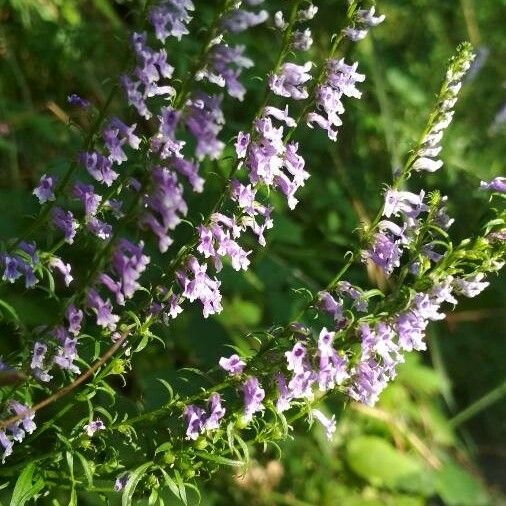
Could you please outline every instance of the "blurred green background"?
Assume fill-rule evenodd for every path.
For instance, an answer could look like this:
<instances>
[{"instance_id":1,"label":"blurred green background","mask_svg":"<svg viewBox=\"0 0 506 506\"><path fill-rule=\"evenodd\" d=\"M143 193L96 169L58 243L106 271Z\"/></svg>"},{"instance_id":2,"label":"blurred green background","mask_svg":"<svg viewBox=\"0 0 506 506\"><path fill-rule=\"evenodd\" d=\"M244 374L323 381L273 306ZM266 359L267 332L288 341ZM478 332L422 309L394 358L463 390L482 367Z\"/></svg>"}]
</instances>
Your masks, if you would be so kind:
<instances>
[{"instance_id":1,"label":"blurred green background","mask_svg":"<svg viewBox=\"0 0 506 506\"><path fill-rule=\"evenodd\" d=\"M243 275L224 268L224 313L206 322L195 312L187 311L171 327L158 330L166 339L165 349L156 343L137 356L125 386L115 385L125 403L155 406L162 397L156 378L176 379L178 367L212 367L230 342L247 350L247 343L241 336L248 331L290 321L301 299L291 290L305 286L313 290L325 286L340 267L344 253L356 244L355 228L377 212L383 187L421 132L449 59L459 42L469 39L478 51L477 63L464 85L454 121L444 140L444 170L410 186L441 189L449 198L449 211L455 218L453 237L461 238L478 230L487 206L487 197L476 190L480 180L504 174L506 124L497 119L506 102L505 0L381 0L376 7L388 20L343 56L359 61L359 71L366 73L363 100L345 102L346 112L337 143L331 143L321 134L302 128L297 134L312 177L300 194L298 209L289 213L279 198L267 248L254 252L252 269ZM430 328L428 353L412 356L374 410L350 405L339 416L338 433L330 445L318 427L309 431L306 424L297 425L294 439L282 445L283 460L276 461L276 451L255 452L251 469L242 478L223 471L204 485L203 504L398 506L503 504L501 491L506 491L505 315L506 285L503 279L492 280L490 289L477 299L463 302L446 320ZM30 191L43 173L62 170L75 157L82 135L69 121L86 128L86 115L70 110L65 99L73 91L101 105L128 58L127 32L141 24L136 13L141 2L104 0L2 0L0 12L0 239L16 236L37 207ZM264 88L257 76L264 76L273 62L272 30L263 25L237 37L258 65L243 74L248 93L243 103L224 101L228 123L221 138L228 139L256 113ZM344 21L345 0L323 0L312 26L315 43L308 58L323 59L332 32ZM31 326L46 320L48 308L35 304L25 292L10 288L6 297ZM168 48L169 59L181 77L198 48L199 32ZM194 201L190 218L210 207L222 183L210 178L208 198ZM210 19L215 2L196 0L195 25ZM8 356L19 344L9 334L9 326L3 323L0 355ZM374 287L361 264L351 270L350 279ZM132 114L118 97L111 111L128 119ZM272 13L289 2L267 1L264 6ZM94 496L82 495L80 504L100 504Z\"/></svg>"}]
</instances>

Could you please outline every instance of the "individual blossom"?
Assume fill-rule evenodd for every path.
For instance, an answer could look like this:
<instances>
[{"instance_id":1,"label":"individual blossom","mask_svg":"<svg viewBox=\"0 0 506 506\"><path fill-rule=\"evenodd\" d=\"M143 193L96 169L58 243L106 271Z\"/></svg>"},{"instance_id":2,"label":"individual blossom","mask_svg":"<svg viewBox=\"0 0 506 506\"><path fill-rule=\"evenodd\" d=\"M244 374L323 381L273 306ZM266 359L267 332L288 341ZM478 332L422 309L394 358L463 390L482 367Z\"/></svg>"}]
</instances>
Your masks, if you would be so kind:
<instances>
[{"instance_id":1,"label":"individual blossom","mask_svg":"<svg viewBox=\"0 0 506 506\"><path fill-rule=\"evenodd\" d=\"M63 341L61 346L58 347L57 353L54 359L54 363L58 365L62 369L67 370L73 373L78 374L80 373L80 369L73 362L78 358L77 347L77 339L73 338L65 337Z\"/></svg>"},{"instance_id":2,"label":"individual blossom","mask_svg":"<svg viewBox=\"0 0 506 506\"><path fill-rule=\"evenodd\" d=\"M57 269L63 277L65 286L68 287L73 280L73 277L71 273L71 266L69 263L65 264L61 258L57 257L52 257L49 263L51 267Z\"/></svg>"},{"instance_id":3,"label":"individual blossom","mask_svg":"<svg viewBox=\"0 0 506 506\"><path fill-rule=\"evenodd\" d=\"M20 418L20 423L24 431L29 434L33 433L36 429L36 425L34 421L35 413L30 408L15 400L11 400L9 403L9 408L12 413Z\"/></svg>"},{"instance_id":4,"label":"individual blossom","mask_svg":"<svg viewBox=\"0 0 506 506\"><path fill-rule=\"evenodd\" d=\"M140 287L138 280L150 262L150 258L143 253L144 244L142 241L137 245L125 239L121 239L113 251L111 265L112 274L116 279L111 278L108 274L102 273L99 277L100 282L106 286L115 296L118 304L123 305L127 299L132 298L135 293Z\"/></svg>"},{"instance_id":5,"label":"individual blossom","mask_svg":"<svg viewBox=\"0 0 506 506\"><path fill-rule=\"evenodd\" d=\"M223 19L222 24L223 28L228 31L234 33L238 33L263 23L268 19L268 14L266 10L261 10L258 12L249 11L244 9L234 9L230 14Z\"/></svg>"},{"instance_id":6,"label":"individual blossom","mask_svg":"<svg viewBox=\"0 0 506 506\"><path fill-rule=\"evenodd\" d=\"M183 291L182 295L191 302L198 299L201 303L203 308L203 315L206 319L209 315L221 312L222 308L221 303L220 283L216 278L212 279L206 273L207 268L206 264L201 265L195 257L190 256L186 263L184 270L180 270L176 274L177 279Z\"/></svg>"},{"instance_id":7,"label":"individual blossom","mask_svg":"<svg viewBox=\"0 0 506 506\"><path fill-rule=\"evenodd\" d=\"M74 93L67 97L67 102L72 106L78 107L83 109L87 108L91 105L89 100L85 99Z\"/></svg>"},{"instance_id":8,"label":"individual blossom","mask_svg":"<svg viewBox=\"0 0 506 506\"><path fill-rule=\"evenodd\" d=\"M48 372L50 365L46 363L46 355L48 348L44 343L36 341L34 345L32 353L32 359L30 365L34 376L38 379L43 382L48 382L53 378Z\"/></svg>"},{"instance_id":9,"label":"individual blossom","mask_svg":"<svg viewBox=\"0 0 506 506\"><path fill-rule=\"evenodd\" d=\"M244 383L242 388L244 399L244 419L246 423L249 423L256 412L263 411L264 407L262 403L265 396L265 392L256 377L249 377Z\"/></svg>"},{"instance_id":10,"label":"individual blossom","mask_svg":"<svg viewBox=\"0 0 506 506\"><path fill-rule=\"evenodd\" d=\"M63 232L64 236L65 242L72 244L78 228L79 226L78 222L75 220L73 215L71 211L65 211L61 208L57 207L53 209L52 217L54 225Z\"/></svg>"},{"instance_id":11,"label":"individual blossom","mask_svg":"<svg viewBox=\"0 0 506 506\"><path fill-rule=\"evenodd\" d=\"M269 76L269 87L273 92L274 94L285 97L289 97L295 100L302 100L308 98L308 93L305 85L311 78L309 72L312 67L312 62L306 62L303 66L288 62L283 64L278 72Z\"/></svg>"},{"instance_id":12,"label":"individual blossom","mask_svg":"<svg viewBox=\"0 0 506 506\"><path fill-rule=\"evenodd\" d=\"M84 314L82 310L76 308L76 305L70 304L67 308L65 312L65 316L68 322L68 331L76 337L80 332Z\"/></svg>"},{"instance_id":13,"label":"individual blossom","mask_svg":"<svg viewBox=\"0 0 506 506\"><path fill-rule=\"evenodd\" d=\"M205 79L221 87L225 87L229 95L241 101L243 100L246 90L239 80L242 69L246 69L253 66L253 61L243 55L244 51L244 46L238 46L232 47L223 43L219 43L213 47L209 54L207 66L199 71L196 75L197 80Z\"/></svg>"},{"instance_id":14,"label":"individual blossom","mask_svg":"<svg viewBox=\"0 0 506 506\"><path fill-rule=\"evenodd\" d=\"M389 218L392 216L398 216L402 214L406 216L415 217L422 211L427 211L428 207L423 201L425 194L423 190L418 194L406 191L399 191L392 189L387 189L385 196L385 201L383 211L383 216Z\"/></svg>"},{"instance_id":15,"label":"individual blossom","mask_svg":"<svg viewBox=\"0 0 506 506\"><path fill-rule=\"evenodd\" d=\"M372 407L378 400L380 394L387 385L389 378L385 373L384 368L373 359L361 360L351 371L351 383L348 389L348 394L352 399Z\"/></svg>"},{"instance_id":16,"label":"individual blossom","mask_svg":"<svg viewBox=\"0 0 506 506\"><path fill-rule=\"evenodd\" d=\"M56 182L56 178L52 176L48 176L44 174L41 178L37 187L32 192L38 199L40 204L43 204L49 201L55 201L55 196L54 191Z\"/></svg>"},{"instance_id":17,"label":"individual blossom","mask_svg":"<svg viewBox=\"0 0 506 506\"><path fill-rule=\"evenodd\" d=\"M369 249L363 252L363 258L370 260L381 269L387 275L391 274L395 268L400 266L400 259L402 254L402 250L399 245L397 240L393 239L389 234L379 232L374 235L373 241Z\"/></svg>"},{"instance_id":18,"label":"individual blossom","mask_svg":"<svg viewBox=\"0 0 506 506\"><path fill-rule=\"evenodd\" d=\"M112 118L102 132L104 143L109 153L108 158L114 163L121 164L128 159L123 149L123 145L128 144L134 150L138 149L141 141L139 137L134 134L136 124L129 126L126 125L117 118Z\"/></svg>"},{"instance_id":19,"label":"individual blossom","mask_svg":"<svg viewBox=\"0 0 506 506\"><path fill-rule=\"evenodd\" d=\"M480 189L487 190L496 191L494 192L506 193L506 177L497 177L495 178L489 182L483 181L480 182Z\"/></svg>"},{"instance_id":20,"label":"individual blossom","mask_svg":"<svg viewBox=\"0 0 506 506\"><path fill-rule=\"evenodd\" d=\"M98 238L102 240L107 240L111 238L113 230L111 225L95 217L90 217L86 224L87 229L94 235Z\"/></svg>"},{"instance_id":21,"label":"individual blossom","mask_svg":"<svg viewBox=\"0 0 506 506\"><path fill-rule=\"evenodd\" d=\"M115 483L113 488L115 492L120 492L125 486L128 481L129 476L128 473L120 475L116 478Z\"/></svg>"},{"instance_id":22,"label":"individual blossom","mask_svg":"<svg viewBox=\"0 0 506 506\"><path fill-rule=\"evenodd\" d=\"M342 300L337 301L329 292L325 291L318 292L318 297L319 307L332 318L337 325L339 325L345 321L343 313L343 309Z\"/></svg>"},{"instance_id":23,"label":"individual blossom","mask_svg":"<svg viewBox=\"0 0 506 506\"><path fill-rule=\"evenodd\" d=\"M111 186L113 182L117 179L118 175L119 174L112 169L112 161L98 152L83 152L80 156L80 161L92 177L97 181L104 184L109 187Z\"/></svg>"},{"instance_id":24,"label":"individual blossom","mask_svg":"<svg viewBox=\"0 0 506 506\"><path fill-rule=\"evenodd\" d=\"M84 209L85 215L88 218L94 216L97 212L102 199L100 195L96 194L92 185L84 184L80 182L75 182L73 189L73 196L81 201L81 203Z\"/></svg>"},{"instance_id":25,"label":"individual blossom","mask_svg":"<svg viewBox=\"0 0 506 506\"><path fill-rule=\"evenodd\" d=\"M347 27L342 31L344 35L354 42L362 40L366 37L370 28L377 26L383 22L385 18L385 15L375 16L375 7L373 5L369 10L359 9L356 13L354 19L354 25Z\"/></svg>"},{"instance_id":26,"label":"individual blossom","mask_svg":"<svg viewBox=\"0 0 506 506\"><path fill-rule=\"evenodd\" d=\"M5 431L1 430L0 431L0 443L3 447L4 451L2 455L2 463L5 463L5 458L11 455L13 451L13 446L14 444L12 440L6 435Z\"/></svg>"},{"instance_id":27,"label":"individual blossom","mask_svg":"<svg viewBox=\"0 0 506 506\"><path fill-rule=\"evenodd\" d=\"M204 423L204 430L214 430L218 428L220 424L220 420L224 417L226 411L221 402L221 396L217 393L213 393L208 401L209 407L209 416Z\"/></svg>"},{"instance_id":28,"label":"individual blossom","mask_svg":"<svg viewBox=\"0 0 506 506\"><path fill-rule=\"evenodd\" d=\"M91 421L83 427L83 428L90 439L96 432L101 430L105 430L106 428L102 420L97 418L97 419Z\"/></svg>"},{"instance_id":29,"label":"individual blossom","mask_svg":"<svg viewBox=\"0 0 506 506\"><path fill-rule=\"evenodd\" d=\"M87 297L87 305L96 315L96 324L111 331L114 331L119 320L119 316L112 313L112 304L110 300L103 300L95 289L92 288L88 290Z\"/></svg>"},{"instance_id":30,"label":"individual blossom","mask_svg":"<svg viewBox=\"0 0 506 506\"><path fill-rule=\"evenodd\" d=\"M204 427L205 419L205 411L201 408L197 406L193 405L189 405L185 407L183 415L186 419L187 423L186 438L190 440L196 440L202 431Z\"/></svg>"},{"instance_id":31,"label":"individual blossom","mask_svg":"<svg viewBox=\"0 0 506 506\"><path fill-rule=\"evenodd\" d=\"M335 334L334 332L330 332L324 327L320 333L318 341L318 347L319 367L317 374L318 386L321 391L327 391L333 388L337 385L341 385L349 376L347 368L347 359L338 355L332 344Z\"/></svg>"},{"instance_id":32,"label":"individual blossom","mask_svg":"<svg viewBox=\"0 0 506 506\"><path fill-rule=\"evenodd\" d=\"M466 277L467 278L457 278L453 280L453 286L456 292L466 297L471 298L475 297L481 293L485 288L489 286L490 282L483 281L484 277L484 273L478 273L478 274Z\"/></svg>"},{"instance_id":33,"label":"individual blossom","mask_svg":"<svg viewBox=\"0 0 506 506\"><path fill-rule=\"evenodd\" d=\"M149 19L154 28L157 39L164 43L167 37L171 36L181 40L181 37L189 33L187 26L193 17L188 12L194 10L194 6L191 0L164 0L155 4L149 11Z\"/></svg>"},{"instance_id":34,"label":"individual blossom","mask_svg":"<svg viewBox=\"0 0 506 506\"><path fill-rule=\"evenodd\" d=\"M325 434L328 440L332 439L333 434L335 433L336 427L335 415L329 418L323 414L320 410L316 409L311 409L311 415L319 421L322 425L325 430Z\"/></svg>"},{"instance_id":35,"label":"individual blossom","mask_svg":"<svg viewBox=\"0 0 506 506\"><path fill-rule=\"evenodd\" d=\"M246 364L236 353L227 358L225 357L220 357L219 363L220 367L232 375L237 375L242 373Z\"/></svg>"},{"instance_id":36,"label":"individual blossom","mask_svg":"<svg viewBox=\"0 0 506 506\"><path fill-rule=\"evenodd\" d=\"M277 383L278 396L276 402L276 409L280 412L286 411L290 408L291 402L293 397L289 389L285 377L280 373L275 374L276 385Z\"/></svg>"},{"instance_id":37,"label":"individual blossom","mask_svg":"<svg viewBox=\"0 0 506 506\"><path fill-rule=\"evenodd\" d=\"M305 346L302 342L297 342L293 347L291 351L285 352L285 356L287 361L287 369L295 374L302 373L306 370L306 360L307 350Z\"/></svg>"},{"instance_id":38,"label":"individual blossom","mask_svg":"<svg viewBox=\"0 0 506 506\"><path fill-rule=\"evenodd\" d=\"M311 3L310 2L306 9L300 9L297 13L297 19L300 21L308 21L312 20L318 11L318 7Z\"/></svg>"},{"instance_id":39,"label":"individual blossom","mask_svg":"<svg viewBox=\"0 0 506 506\"><path fill-rule=\"evenodd\" d=\"M308 51L312 45L313 41L311 31L308 27L304 31L300 31L296 30L293 34L292 46L295 50L302 51Z\"/></svg>"}]
</instances>

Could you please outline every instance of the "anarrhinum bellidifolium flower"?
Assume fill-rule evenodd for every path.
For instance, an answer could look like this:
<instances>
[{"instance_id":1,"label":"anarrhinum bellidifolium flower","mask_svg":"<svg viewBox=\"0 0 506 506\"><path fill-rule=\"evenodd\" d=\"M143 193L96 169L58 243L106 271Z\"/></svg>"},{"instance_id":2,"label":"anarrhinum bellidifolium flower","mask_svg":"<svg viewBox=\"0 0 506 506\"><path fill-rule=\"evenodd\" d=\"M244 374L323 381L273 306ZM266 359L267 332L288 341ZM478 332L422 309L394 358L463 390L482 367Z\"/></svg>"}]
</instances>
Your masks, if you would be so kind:
<instances>
[{"instance_id":1,"label":"anarrhinum bellidifolium flower","mask_svg":"<svg viewBox=\"0 0 506 506\"><path fill-rule=\"evenodd\" d=\"M32 194L43 207L25 234L8 242L1 256L4 284L23 282L26 288L40 287L58 301L59 313L52 323L19 328L25 348L0 368L19 371L17 386L4 394L0 438L5 461L17 441L21 458L39 460L66 485L69 475L60 468L64 456L70 469L70 490L93 488L94 475L108 480L109 491L123 491L123 503L128 505L139 482L154 495L163 482L182 500L193 475L211 473L219 464L236 464L247 458L247 442L264 444L287 435L290 421L303 416L320 421L329 439L335 431L335 420L316 408L319 399L336 392L367 405L374 404L408 351L426 349L424 335L429 322L445 318L444 311L457 304L457 296L474 297L488 285L485 276L503 267L506 216L498 208L481 233L454 246L448 234L453 221L445 210L446 199L437 191L413 193L403 187L413 172L439 170L442 134L451 121L463 79L474 57L470 45L463 44L454 56L421 140L385 192L384 205L362 235L362 247L353 253L326 289L314 294L294 320L265 333L258 349L247 356L222 357L210 376L216 384L184 396L166 385L171 397L162 407L135 416L119 408L115 416L93 399L99 391L115 397L106 377L125 373L132 365L131 357L156 337L150 327L177 318L187 305L198 302L204 318L223 311L220 274L225 261L237 272L250 268L253 244L266 247L269 229L274 226L272 193L279 192L291 210L297 206L299 191L310 177L311 161L303 158L303 135L295 140L300 128L322 128L329 139L336 142L348 99L360 99L365 76L344 52L346 44L360 41L385 18L374 10L351 1L324 59L314 57L311 24L319 9L310 3L294 0L286 11L271 13L259 7L263 0L221 1L205 31L199 54L182 74L172 58L182 37L191 36L199 6L188 0L165 0L147 5L146 25L130 36L133 63L118 79L131 120L106 115L116 87L100 112L85 99L71 94L68 103L90 112L93 120L82 149L63 177L44 174ZM246 100L247 87L241 79L256 67L241 40L241 33L265 25L280 39L276 62L264 80L264 97L255 115L235 129L232 141L222 134L228 127L224 103ZM189 194L206 192L206 178L201 167L225 158L233 159L226 183L212 208L196 222L189 222ZM355 259L380 270L387 279L389 290L365 289L342 279ZM72 408L72 395L82 385L78 398L87 400L88 416L76 422L70 433L57 428L57 419ZM65 253L80 240L93 246L92 262L76 272ZM38 411L58 400L67 403L54 418L37 430L34 420ZM55 240L41 249L32 239L37 229L53 226ZM480 185L498 201L505 190L504 177ZM41 435L51 426L56 428L49 455L36 445ZM176 228L183 223L192 225L192 237L181 245L176 240ZM131 445L131 455L123 458L113 445L118 439ZM87 479L76 479L75 456L82 462ZM33 497L58 484L49 479L31 493ZM80 350L91 343L96 352L80 355ZM100 451L106 457L92 461Z\"/></svg>"}]
</instances>

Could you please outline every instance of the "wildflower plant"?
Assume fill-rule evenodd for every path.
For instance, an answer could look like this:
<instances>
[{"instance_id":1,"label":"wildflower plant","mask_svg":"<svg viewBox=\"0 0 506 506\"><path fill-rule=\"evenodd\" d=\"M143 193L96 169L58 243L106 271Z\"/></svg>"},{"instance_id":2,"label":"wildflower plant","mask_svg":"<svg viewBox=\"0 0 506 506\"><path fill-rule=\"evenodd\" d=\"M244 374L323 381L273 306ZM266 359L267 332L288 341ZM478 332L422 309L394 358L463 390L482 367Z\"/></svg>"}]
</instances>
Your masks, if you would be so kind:
<instances>
[{"instance_id":1,"label":"wildflower plant","mask_svg":"<svg viewBox=\"0 0 506 506\"><path fill-rule=\"evenodd\" d=\"M311 129L339 147L339 129L361 94L361 85L367 78L359 63L349 60L348 49L386 20L371 3L349 1L346 18L339 20L324 59L312 51L316 38L311 28L319 6L300 0L283 3L284 9L271 13L269 2L226 0L217 3L210 25L197 27L199 4L188 0L148 1L142 15L145 24L130 36L131 59L103 106L69 92L68 107L80 109L90 120L82 148L63 175L44 174L32 194L41 207L22 235L1 242L2 292L1 308L16 334L20 348L2 360L0 443L3 449L3 477L8 479L16 497L37 498L66 490L73 505L80 490L120 493L125 505L146 494L153 504L165 488L186 503L188 490L222 466L245 466L252 444L267 447L288 436L296 419L320 423L330 439L336 428L335 416L318 405L331 396L343 405L352 400L372 407L409 352L426 350L425 331L432 321L441 320L462 298L477 296L504 264L506 217L503 205L506 182L502 176L476 186L491 195L487 218L474 236L455 242L451 235L452 220L446 209L447 199L436 187L414 192L409 189L412 180L424 181L424 173L444 170L440 143L453 116L464 77L475 57L471 45L462 43L451 60L421 138L384 189L384 201L375 218L359 231L359 247L334 263L337 273L321 291L300 290L300 312L288 322L250 335L251 350L236 349L209 371L192 371L204 379L180 391L163 379L168 399L154 408L129 409L116 402L115 382L135 366L135 356L161 338L157 333L195 304L206 319L223 311L221 280L224 264L236 271L248 271L256 251L266 246L275 223L273 208L282 198L289 211L303 204L301 191L311 174L312 159L304 159L304 141ZM274 67L263 77L264 93L254 117L228 120L224 105L248 100L247 82L256 67L241 39L245 31L263 28L271 30L277 46ZM53 299L55 311L43 321L27 324L8 302L12 285L24 285L27 297ZM188 68L178 69L174 57L180 40L199 30L205 35ZM383 279L379 287L359 286L346 278L350 267L359 263ZM211 207L194 214L199 195L216 187L221 186ZM108 115L111 102L117 94L125 100L125 117ZM86 259L71 256L76 243L89 253ZM87 416L75 418L72 407L84 408ZM61 428L63 419L73 420L71 430ZM41 241L41 230L52 231Z\"/></svg>"}]
</instances>

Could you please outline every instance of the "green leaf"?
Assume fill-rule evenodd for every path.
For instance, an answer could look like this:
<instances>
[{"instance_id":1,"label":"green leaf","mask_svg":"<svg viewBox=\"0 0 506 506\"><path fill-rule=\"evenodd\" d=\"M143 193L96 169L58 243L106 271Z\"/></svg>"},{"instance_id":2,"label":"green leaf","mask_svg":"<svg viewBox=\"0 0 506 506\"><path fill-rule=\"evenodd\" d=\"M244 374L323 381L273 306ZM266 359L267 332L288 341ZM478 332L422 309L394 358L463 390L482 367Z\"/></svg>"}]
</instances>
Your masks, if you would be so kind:
<instances>
[{"instance_id":1,"label":"green leaf","mask_svg":"<svg viewBox=\"0 0 506 506\"><path fill-rule=\"evenodd\" d=\"M42 478L38 478L33 484L33 474L36 467L36 464L32 462L25 467L17 479L10 504L13 506L22 506L29 500L35 497L38 492L44 487L44 482Z\"/></svg>"},{"instance_id":2,"label":"green leaf","mask_svg":"<svg viewBox=\"0 0 506 506\"><path fill-rule=\"evenodd\" d=\"M76 453L76 454L80 461L84 471L87 481L88 485L91 486L93 485L93 472L91 467L89 463L86 459L81 453L77 452Z\"/></svg>"},{"instance_id":3,"label":"green leaf","mask_svg":"<svg viewBox=\"0 0 506 506\"><path fill-rule=\"evenodd\" d=\"M122 497L122 506L130 506L132 503L132 498L136 488L139 482L147 470L152 466L152 462L148 462L143 464L130 473L129 478L125 486Z\"/></svg>"},{"instance_id":4,"label":"green leaf","mask_svg":"<svg viewBox=\"0 0 506 506\"><path fill-rule=\"evenodd\" d=\"M176 469L175 472L175 481L177 485L179 496L179 497L186 506L188 504L187 499L184 481L183 480L180 474Z\"/></svg>"},{"instance_id":5,"label":"green leaf","mask_svg":"<svg viewBox=\"0 0 506 506\"><path fill-rule=\"evenodd\" d=\"M347 462L350 467L357 475L376 486L384 486L388 488L397 488L403 480L408 480L424 471L421 464L411 456L402 453L395 448L388 442L380 437L372 436L357 436L349 442L347 446L346 457Z\"/></svg>"},{"instance_id":6,"label":"green leaf","mask_svg":"<svg viewBox=\"0 0 506 506\"><path fill-rule=\"evenodd\" d=\"M244 464L242 461L230 459L228 458L202 451L198 451L195 453L203 459L214 462L219 464L226 465L234 467L238 467Z\"/></svg>"},{"instance_id":7,"label":"green leaf","mask_svg":"<svg viewBox=\"0 0 506 506\"><path fill-rule=\"evenodd\" d=\"M478 506L490 504L490 500L486 491L480 482L464 469L456 464L450 462L443 467L438 474L436 480L436 489L441 498L447 506Z\"/></svg>"},{"instance_id":8,"label":"green leaf","mask_svg":"<svg viewBox=\"0 0 506 506\"><path fill-rule=\"evenodd\" d=\"M10 305L6 302L4 300L0 299L0 307L1 307L6 311L2 311L2 313L6 312L12 317L10 318L16 321L19 321L19 317L15 309Z\"/></svg>"},{"instance_id":9,"label":"green leaf","mask_svg":"<svg viewBox=\"0 0 506 506\"><path fill-rule=\"evenodd\" d=\"M164 476L164 479L165 483L169 488L174 495L179 499L181 498L180 496L179 489L176 483L168 474L164 469L160 467L160 470Z\"/></svg>"}]
</instances>

